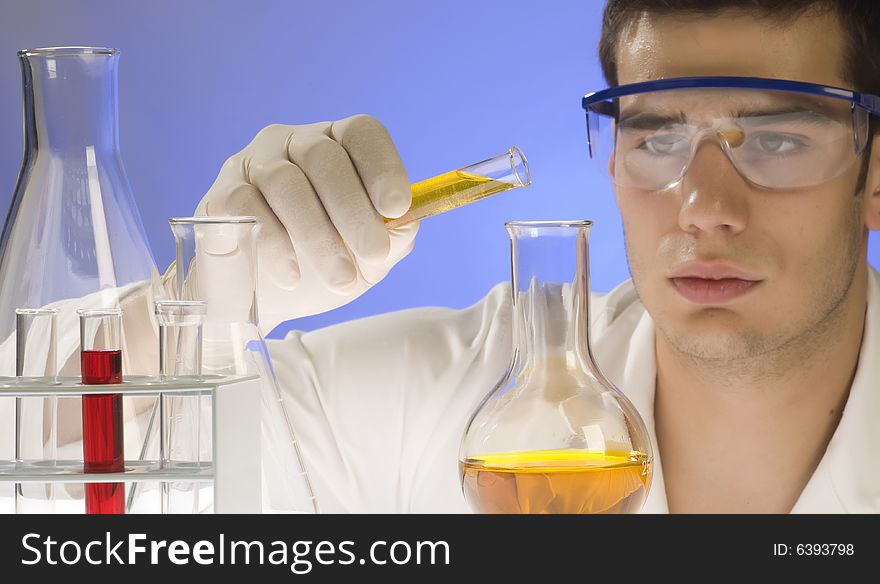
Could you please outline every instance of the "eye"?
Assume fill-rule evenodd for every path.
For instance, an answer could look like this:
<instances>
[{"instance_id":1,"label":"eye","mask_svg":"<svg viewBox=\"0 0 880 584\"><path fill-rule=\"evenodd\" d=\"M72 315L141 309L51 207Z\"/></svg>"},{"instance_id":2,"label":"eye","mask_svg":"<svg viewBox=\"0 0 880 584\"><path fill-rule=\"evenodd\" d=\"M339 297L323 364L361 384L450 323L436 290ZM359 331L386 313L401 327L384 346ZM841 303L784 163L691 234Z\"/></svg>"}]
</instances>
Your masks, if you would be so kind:
<instances>
[{"instance_id":1,"label":"eye","mask_svg":"<svg viewBox=\"0 0 880 584\"><path fill-rule=\"evenodd\" d=\"M795 136L789 134L773 133L763 133L753 137L751 141L753 148L762 154L784 154L791 153L804 148L806 144L803 140Z\"/></svg>"},{"instance_id":2,"label":"eye","mask_svg":"<svg viewBox=\"0 0 880 584\"><path fill-rule=\"evenodd\" d=\"M674 154L680 151L688 145L688 140L683 136L679 134L659 134L643 139L641 147L653 154L658 155L665 155Z\"/></svg>"}]
</instances>

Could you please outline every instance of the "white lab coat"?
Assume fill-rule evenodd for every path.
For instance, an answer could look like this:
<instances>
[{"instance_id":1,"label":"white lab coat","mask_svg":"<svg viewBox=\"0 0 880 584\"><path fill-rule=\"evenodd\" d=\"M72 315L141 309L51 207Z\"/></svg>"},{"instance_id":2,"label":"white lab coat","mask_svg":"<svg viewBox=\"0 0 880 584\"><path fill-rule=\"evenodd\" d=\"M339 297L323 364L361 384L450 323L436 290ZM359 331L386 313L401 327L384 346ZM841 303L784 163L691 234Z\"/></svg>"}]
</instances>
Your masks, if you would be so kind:
<instances>
[{"instance_id":1,"label":"white lab coat","mask_svg":"<svg viewBox=\"0 0 880 584\"><path fill-rule=\"evenodd\" d=\"M457 469L459 444L468 416L508 367L512 353L510 285L498 284L483 300L468 309L420 308L366 318L307 333L294 332L268 345L294 422L321 512L469 512L461 493ZM865 331L856 374L843 414L823 457L792 510L796 513L880 513L880 423L880 273L870 267ZM591 336L595 358L604 374L628 396L643 417L653 444L655 466L653 482L643 513L668 513L662 468L654 430L653 407L655 382L654 323L638 299L630 280L608 293L592 295Z\"/></svg>"}]
</instances>

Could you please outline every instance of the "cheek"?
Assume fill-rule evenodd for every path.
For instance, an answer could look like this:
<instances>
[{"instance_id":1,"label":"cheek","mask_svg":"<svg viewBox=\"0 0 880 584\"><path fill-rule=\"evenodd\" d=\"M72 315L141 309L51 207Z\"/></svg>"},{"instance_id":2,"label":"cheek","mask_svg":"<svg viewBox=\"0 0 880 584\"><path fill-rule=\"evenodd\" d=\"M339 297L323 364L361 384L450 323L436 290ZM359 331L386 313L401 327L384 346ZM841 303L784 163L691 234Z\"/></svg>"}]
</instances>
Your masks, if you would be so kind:
<instances>
[{"instance_id":1,"label":"cheek","mask_svg":"<svg viewBox=\"0 0 880 584\"><path fill-rule=\"evenodd\" d=\"M769 325L788 326L792 323L811 322L824 316L842 297L851 281L858 260L859 220L857 210L836 204L824 204L824 199L818 203L805 200L800 204L790 206L785 214L767 215L775 218L774 224L763 223L768 234L766 239L762 239L762 248L776 248L768 261L772 286L767 289L756 314L763 315L758 320ZM840 196L851 196L844 192L828 193L840 201Z\"/></svg>"},{"instance_id":2,"label":"cheek","mask_svg":"<svg viewBox=\"0 0 880 584\"><path fill-rule=\"evenodd\" d=\"M676 232L678 223L679 203L676 197L668 193L645 192L620 189L617 195L617 202L624 226L627 250L633 273L658 265L652 259L658 258L658 251L662 248L665 235Z\"/></svg>"},{"instance_id":3,"label":"cheek","mask_svg":"<svg viewBox=\"0 0 880 584\"><path fill-rule=\"evenodd\" d=\"M860 207L855 196L843 188L818 190L790 196L778 194L768 198L755 208L754 223L758 224L768 243L779 248L779 269L799 276L801 280L815 277L817 273L809 273L818 263L825 272L849 265L852 261L853 247L859 236Z\"/></svg>"}]
</instances>

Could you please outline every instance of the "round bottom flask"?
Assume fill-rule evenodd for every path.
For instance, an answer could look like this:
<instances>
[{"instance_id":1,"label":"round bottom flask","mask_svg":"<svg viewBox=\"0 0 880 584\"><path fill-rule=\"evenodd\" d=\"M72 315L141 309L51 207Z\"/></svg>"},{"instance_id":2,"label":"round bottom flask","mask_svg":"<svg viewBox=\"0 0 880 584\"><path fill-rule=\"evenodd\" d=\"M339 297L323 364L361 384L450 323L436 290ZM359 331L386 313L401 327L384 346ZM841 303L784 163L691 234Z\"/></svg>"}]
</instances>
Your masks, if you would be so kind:
<instances>
[{"instance_id":1,"label":"round bottom flask","mask_svg":"<svg viewBox=\"0 0 880 584\"><path fill-rule=\"evenodd\" d=\"M464 496L472 510L482 513L638 513L646 499L652 476L652 451L646 428L634 406L598 369L590 349L588 237L591 221L565 222L512 222L505 224L511 238L515 353L508 371L475 411L467 426L460 450L460 473Z\"/></svg>"}]
</instances>

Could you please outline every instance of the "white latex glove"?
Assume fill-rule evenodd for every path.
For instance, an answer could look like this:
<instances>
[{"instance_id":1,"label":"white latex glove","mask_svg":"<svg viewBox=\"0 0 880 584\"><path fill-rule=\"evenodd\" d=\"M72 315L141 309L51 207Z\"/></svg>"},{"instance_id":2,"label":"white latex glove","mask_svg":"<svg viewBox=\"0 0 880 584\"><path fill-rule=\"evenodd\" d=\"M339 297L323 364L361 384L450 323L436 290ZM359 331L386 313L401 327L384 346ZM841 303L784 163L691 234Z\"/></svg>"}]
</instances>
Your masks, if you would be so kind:
<instances>
[{"instance_id":1,"label":"white latex glove","mask_svg":"<svg viewBox=\"0 0 880 584\"><path fill-rule=\"evenodd\" d=\"M411 187L403 165L386 129L371 116L357 115L337 121L294 126L273 124L260 131L248 146L225 162L216 180L196 209L196 216L253 215L263 220L258 240L258 298L261 326L266 333L284 320L321 313L346 304L380 281L412 248L419 223L387 230L381 217L397 218L407 212L411 202ZM235 286L235 276L231 273L228 281L218 282L218 286Z\"/></svg>"}]
</instances>

